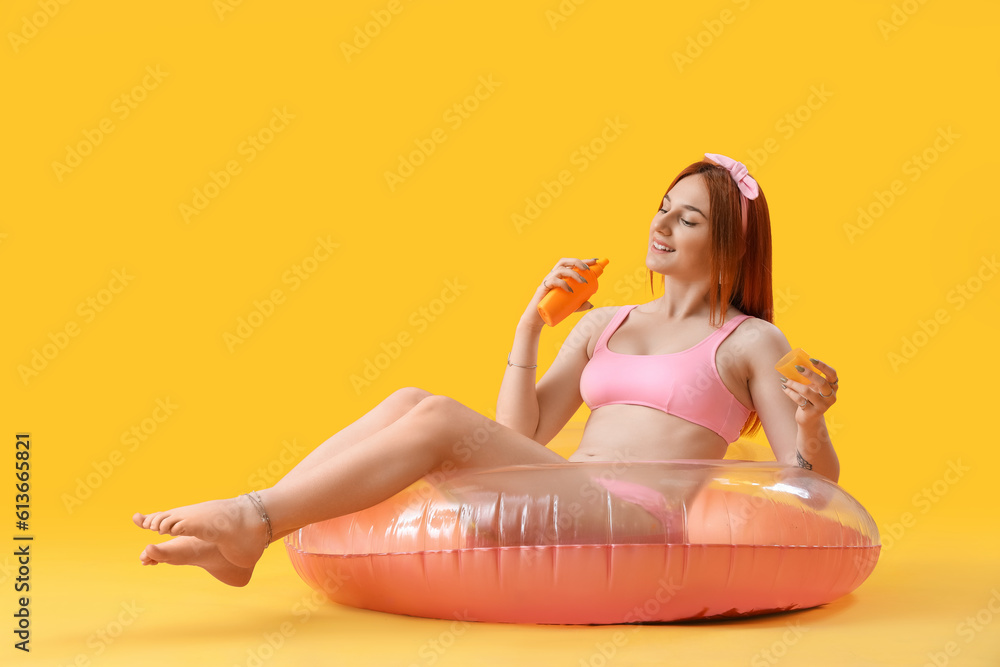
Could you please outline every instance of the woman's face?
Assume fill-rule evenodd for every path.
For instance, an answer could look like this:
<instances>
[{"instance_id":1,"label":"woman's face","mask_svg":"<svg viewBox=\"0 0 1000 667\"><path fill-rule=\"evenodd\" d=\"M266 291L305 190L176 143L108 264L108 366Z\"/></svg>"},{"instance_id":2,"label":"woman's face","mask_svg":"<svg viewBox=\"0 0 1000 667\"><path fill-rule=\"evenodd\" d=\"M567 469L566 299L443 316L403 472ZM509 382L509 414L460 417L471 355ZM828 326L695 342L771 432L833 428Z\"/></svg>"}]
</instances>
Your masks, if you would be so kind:
<instances>
[{"instance_id":1,"label":"woman's face","mask_svg":"<svg viewBox=\"0 0 1000 667\"><path fill-rule=\"evenodd\" d=\"M661 208L654 217L651 223L646 263L648 270L690 281L707 279L710 263L710 244L711 240L709 198L708 190L703 177L698 173L679 180L661 201ZM654 247L654 243L667 246L668 252Z\"/></svg>"}]
</instances>

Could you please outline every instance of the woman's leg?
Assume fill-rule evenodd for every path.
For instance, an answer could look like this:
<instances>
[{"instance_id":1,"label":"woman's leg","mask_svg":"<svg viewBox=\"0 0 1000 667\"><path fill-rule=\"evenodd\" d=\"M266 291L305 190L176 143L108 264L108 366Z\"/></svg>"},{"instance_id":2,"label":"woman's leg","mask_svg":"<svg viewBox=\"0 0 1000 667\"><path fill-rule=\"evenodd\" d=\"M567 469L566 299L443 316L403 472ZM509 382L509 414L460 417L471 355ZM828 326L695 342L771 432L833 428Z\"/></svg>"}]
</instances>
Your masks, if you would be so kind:
<instances>
[{"instance_id":1,"label":"woman's leg","mask_svg":"<svg viewBox=\"0 0 1000 667\"><path fill-rule=\"evenodd\" d=\"M319 445L282 478L281 483L295 478L377 432L400 418L425 398L432 396L431 392L415 387L408 387L397 390L360 418ZM221 581L230 585L242 586L249 582L254 567L238 567L224 558L215 544L190 536L181 536L164 543L148 545L140 555L140 561L145 565L155 565L160 563L194 565L201 567ZM285 533L274 535L274 541L282 537Z\"/></svg>"},{"instance_id":2,"label":"woman's leg","mask_svg":"<svg viewBox=\"0 0 1000 667\"><path fill-rule=\"evenodd\" d=\"M360 418L338 432L319 445L283 477L281 481L295 478L377 432L396 421L414 407L422 400L434 394L430 392L416 387L405 387L394 392Z\"/></svg>"},{"instance_id":3,"label":"woman's leg","mask_svg":"<svg viewBox=\"0 0 1000 667\"><path fill-rule=\"evenodd\" d=\"M448 397L433 395L421 401L403 416L352 446L259 492L273 529L272 540L306 525L363 509L386 499L431 472L474 467L494 467L517 464L567 462L564 458L533 440L478 413ZM267 533L258 510L247 496L223 500L215 500L148 515L136 514L133 518L137 525L164 534L193 536L216 545L222 556L238 567L252 568L261 555Z\"/></svg>"}]
</instances>

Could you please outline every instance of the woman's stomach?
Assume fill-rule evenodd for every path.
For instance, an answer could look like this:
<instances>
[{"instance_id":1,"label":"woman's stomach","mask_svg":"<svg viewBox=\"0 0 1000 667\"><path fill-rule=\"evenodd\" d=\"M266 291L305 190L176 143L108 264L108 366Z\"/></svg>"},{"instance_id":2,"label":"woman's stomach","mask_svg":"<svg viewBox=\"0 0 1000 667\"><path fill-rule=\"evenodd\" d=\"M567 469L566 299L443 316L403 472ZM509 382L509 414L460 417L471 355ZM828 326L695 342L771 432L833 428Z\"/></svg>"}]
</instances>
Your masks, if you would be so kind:
<instances>
[{"instance_id":1,"label":"woman's stomach","mask_svg":"<svg viewBox=\"0 0 1000 667\"><path fill-rule=\"evenodd\" d=\"M567 460L572 461L651 461L685 459L723 459L729 445L721 436L707 428L654 408L629 404L608 404L600 407L593 411L588 419L578 448Z\"/></svg>"}]
</instances>

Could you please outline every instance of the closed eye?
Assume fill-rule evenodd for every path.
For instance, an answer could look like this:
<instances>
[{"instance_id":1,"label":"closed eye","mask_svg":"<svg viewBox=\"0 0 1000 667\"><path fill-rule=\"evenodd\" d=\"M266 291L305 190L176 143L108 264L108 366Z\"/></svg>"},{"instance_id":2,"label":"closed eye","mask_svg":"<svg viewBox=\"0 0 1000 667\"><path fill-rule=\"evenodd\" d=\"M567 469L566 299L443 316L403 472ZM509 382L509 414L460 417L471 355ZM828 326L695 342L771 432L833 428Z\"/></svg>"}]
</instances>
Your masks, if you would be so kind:
<instances>
[{"instance_id":1,"label":"closed eye","mask_svg":"<svg viewBox=\"0 0 1000 667\"><path fill-rule=\"evenodd\" d=\"M685 224L687 226L692 227L697 226L698 223L694 223L683 219L684 218L681 218L681 222ZM660 207L659 212L667 213L666 209L661 208Z\"/></svg>"}]
</instances>

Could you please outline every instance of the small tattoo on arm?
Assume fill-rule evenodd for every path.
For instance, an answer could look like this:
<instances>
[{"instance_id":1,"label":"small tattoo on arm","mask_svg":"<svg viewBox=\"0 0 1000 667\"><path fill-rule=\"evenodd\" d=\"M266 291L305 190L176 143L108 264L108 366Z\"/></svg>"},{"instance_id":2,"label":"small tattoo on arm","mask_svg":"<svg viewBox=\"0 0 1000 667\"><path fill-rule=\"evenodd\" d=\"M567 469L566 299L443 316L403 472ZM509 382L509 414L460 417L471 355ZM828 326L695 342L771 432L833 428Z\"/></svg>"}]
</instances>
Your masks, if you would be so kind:
<instances>
[{"instance_id":1,"label":"small tattoo on arm","mask_svg":"<svg viewBox=\"0 0 1000 667\"><path fill-rule=\"evenodd\" d=\"M812 464L805 460L798 451L796 453L798 466L810 470L814 469L813 468Z\"/></svg>"}]
</instances>

